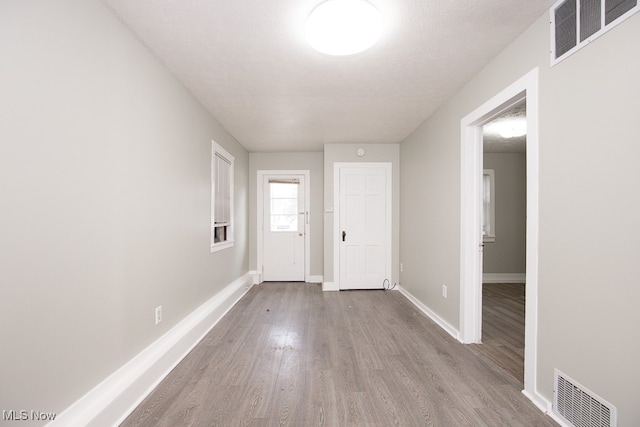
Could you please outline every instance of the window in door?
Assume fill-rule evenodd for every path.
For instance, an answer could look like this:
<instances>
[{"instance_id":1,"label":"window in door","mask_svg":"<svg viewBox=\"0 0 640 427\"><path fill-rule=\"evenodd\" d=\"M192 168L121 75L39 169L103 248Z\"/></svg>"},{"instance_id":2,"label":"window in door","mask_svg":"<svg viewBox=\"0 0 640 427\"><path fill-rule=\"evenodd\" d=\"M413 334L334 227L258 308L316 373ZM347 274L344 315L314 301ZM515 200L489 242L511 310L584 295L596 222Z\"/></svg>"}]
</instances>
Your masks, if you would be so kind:
<instances>
[{"instance_id":1,"label":"window in door","mask_svg":"<svg viewBox=\"0 0 640 427\"><path fill-rule=\"evenodd\" d=\"M285 232L298 231L298 198L299 180L293 180L289 182L273 181L269 181L270 207L270 230L273 232Z\"/></svg>"},{"instance_id":2,"label":"window in door","mask_svg":"<svg viewBox=\"0 0 640 427\"><path fill-rule=\"evenodd\" d=\"M212 182L211 233L211 252L213 252L233 246L234 239L233 226L233 214L234 194L233 190L234 162L234 157L232 156L218 144L212 141L212 167L211 178Z\"/></svg>"}]
</instances>

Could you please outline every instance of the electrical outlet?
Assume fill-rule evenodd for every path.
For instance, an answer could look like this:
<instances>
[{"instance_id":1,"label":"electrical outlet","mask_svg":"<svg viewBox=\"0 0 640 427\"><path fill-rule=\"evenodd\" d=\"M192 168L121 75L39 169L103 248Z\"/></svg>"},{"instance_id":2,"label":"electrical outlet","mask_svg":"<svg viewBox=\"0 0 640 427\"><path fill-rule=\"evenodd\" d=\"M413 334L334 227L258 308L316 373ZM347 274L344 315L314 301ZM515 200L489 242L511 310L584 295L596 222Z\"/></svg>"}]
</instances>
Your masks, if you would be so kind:
<instances>
[{"instance_id":1,"label":"electrical outlet","mask_svg":"<svg viewBox=\"0 0 640 427\"><path fill-rule=\"evenodd\" d=\"M403 272L403 263L400 263L400 272Z\"/></svg>"},{"instance_id":2,"label":"electrical outlet","mask_svg":"<svg viewBox=\"0 0 640 427\"><path fill-rule=\"evenodd\" d=\"M155 308L155 324L158 325L162 320L162 306L159 306Z\"/></svg>"},{"instance_id":3,"label":"electrical outlet","mask_svg":"<svg viewBox=\"0 0 640 427\"><path fill-rule=\"evenodd\" d=\"M447 298L447 286L443 284L442 287L442 296L445 298Z\"/></svg>"}]
</instances>

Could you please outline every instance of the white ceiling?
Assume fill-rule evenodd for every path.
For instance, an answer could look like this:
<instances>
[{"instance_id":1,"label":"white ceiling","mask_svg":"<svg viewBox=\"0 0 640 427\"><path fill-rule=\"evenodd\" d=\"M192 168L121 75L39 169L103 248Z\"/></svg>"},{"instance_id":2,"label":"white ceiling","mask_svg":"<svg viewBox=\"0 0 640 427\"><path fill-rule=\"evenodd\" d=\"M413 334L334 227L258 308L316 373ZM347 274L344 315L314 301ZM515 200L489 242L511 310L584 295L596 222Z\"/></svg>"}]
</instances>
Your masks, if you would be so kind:
<instances>
[{"instance_id":1,"label":"white ceiling","mask_svg":"<svg viewBox=\"0 0 640 427\"><path fill-rule=\"evenodd\" d=\"M465 83L481 70L487 63L549 8L556 0L371 0L388 18L388 26L380 41L371 50L349 57L331 57L312 50L304 41L304 20L320 0L104 0L114 11L242 145L249 151L322 151L324 143L397 143L402 141Z\"/></svg>"}]
</instances>

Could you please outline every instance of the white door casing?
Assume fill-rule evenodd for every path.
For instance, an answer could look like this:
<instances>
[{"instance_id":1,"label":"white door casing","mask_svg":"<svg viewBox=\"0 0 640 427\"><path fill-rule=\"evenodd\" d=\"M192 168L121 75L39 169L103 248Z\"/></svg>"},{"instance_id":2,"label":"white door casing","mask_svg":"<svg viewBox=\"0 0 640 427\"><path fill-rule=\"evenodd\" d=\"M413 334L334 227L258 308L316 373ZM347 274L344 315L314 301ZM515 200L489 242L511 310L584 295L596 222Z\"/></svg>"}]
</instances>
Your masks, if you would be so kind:
<instances>
[{"instance_id":1,"label":"white door casing","mask_svg":"<svg viewBox=\"0 0 640 427\"><path fill-rule=\"evenodd\" d=\"M537 395L536 377L537 361L538 241L539 220L538 213L539 160L538 153L538 69L536 68L493 97L461 120L461 206L460 275L460 329L458 339L464 343L473 343L480 342L482 329L482 235L481 212L482 200L481 196L482 178L482 126L522 99L526 97L527 125L527 141L526 145L527 177L526 284L525 307L524 394L541 407L545 406L544 399Z\"/></svg>"},{"instance_id":2,"label":"white door casing","mask_svg":"<svg viewBox=\"0 0 640 427\"><path fill-rule=\"evenodd\" d=\"M391 277L391 163L335 163L334 199L336 239L334 259L336 260L334 275L340 289L382 289L386 280Z\"/></svg>"},{"instance_id":3,"label":"white door casing","mask_svg":"<svg viewBox=\"0 0 640 427\"><path fill-rule=\"evenodd\" d=\"M309 171L258 171L257 194L257 248L258 268L261 273L261 281L306 281L309 276L309 244L308 231L310 219L309 214Z\"/></svg>"}]
</instances>

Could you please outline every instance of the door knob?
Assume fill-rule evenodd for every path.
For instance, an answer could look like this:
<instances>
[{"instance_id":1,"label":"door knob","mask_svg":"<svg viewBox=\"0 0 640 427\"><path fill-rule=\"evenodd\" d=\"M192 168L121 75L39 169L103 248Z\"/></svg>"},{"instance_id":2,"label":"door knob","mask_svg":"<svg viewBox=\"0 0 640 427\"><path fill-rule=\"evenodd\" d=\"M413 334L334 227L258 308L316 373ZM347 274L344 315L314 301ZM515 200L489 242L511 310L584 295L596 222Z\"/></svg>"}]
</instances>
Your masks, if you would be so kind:
<instances>
[{"instance_id":1,"label":"door knob","mask_svg":"<svg viewBox=\"0 0 640 427\"><path fill-rule=\"evenodd\" d=\"M346 236L346 232L344 231L342 231L342 240L344 243Z\"/></svg>"}]
</instances>

